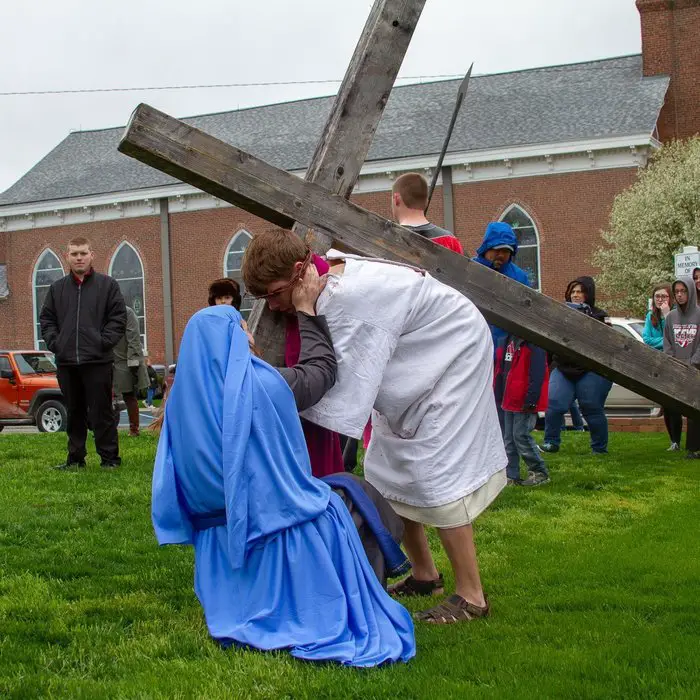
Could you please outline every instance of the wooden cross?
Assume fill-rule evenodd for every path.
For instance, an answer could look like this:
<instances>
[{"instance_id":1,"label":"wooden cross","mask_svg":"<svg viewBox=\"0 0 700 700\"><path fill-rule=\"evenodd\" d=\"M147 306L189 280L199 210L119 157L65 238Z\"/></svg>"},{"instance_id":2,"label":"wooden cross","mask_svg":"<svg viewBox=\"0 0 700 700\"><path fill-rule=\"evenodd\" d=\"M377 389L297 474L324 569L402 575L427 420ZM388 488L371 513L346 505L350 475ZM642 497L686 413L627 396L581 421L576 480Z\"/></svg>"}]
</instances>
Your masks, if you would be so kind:
<instances>
[{"instance_id":1,"label":"wooden cross","mask_svg":"<svg viewBox=\"0 0 700 700\"><path fill-rule=\"evenodd\" d=\"M498 273L446 249L348 201L421 12L426 0L376 0L306 175L305 181L144 104L133 113L118 150L230 203L305 237L315 252L323 253L331 246L418 266L468 296L490 322L553 352L557 352L635 392L696 419L700 419L700 372ZM256 340L270 363L281 365L282 332L278 321L258 304L253 316Z\"/></svg>"}]
</instances>

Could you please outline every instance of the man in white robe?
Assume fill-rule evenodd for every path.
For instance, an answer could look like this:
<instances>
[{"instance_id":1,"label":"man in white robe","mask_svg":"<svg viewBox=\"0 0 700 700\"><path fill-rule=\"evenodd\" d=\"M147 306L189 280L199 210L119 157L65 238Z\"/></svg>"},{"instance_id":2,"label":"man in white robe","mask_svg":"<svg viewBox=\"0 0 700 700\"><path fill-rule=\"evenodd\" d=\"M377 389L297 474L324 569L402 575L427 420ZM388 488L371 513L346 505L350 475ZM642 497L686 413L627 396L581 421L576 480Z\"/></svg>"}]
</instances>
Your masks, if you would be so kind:
<instances>
[{"instance_id":1,"label":"man in white robe","mask_svg":"<svg viewBox=\"0 0 700 700\"><path fill-rule=\"evenodd\" d=\"M303 417L327 428L359 439L372 411L373 434L365 459L365 476L388 500L406 524L404 542L412 567L412 575L394 586L393 592L400 596L442 593L444 585L430 552L423 525L435 526L455 573L456 591L444 603L419 615L425 621L443 624L488 615L488 604L482 589L473 538L472 521L492 502L505 485L506 458L493 393L493 348L488 325L474 305L463 295L423 271L385 261L370 260L331 251L326 255L331 266L326 285L316 303L317 312L326 315L338 361L337 384ZM298 237L284 232L268 232L252 239L243 262L244 282L254 295L266 297L272 310L289 310L292 289L309 258L307 247Z\"/></svg>"}]
</instances>

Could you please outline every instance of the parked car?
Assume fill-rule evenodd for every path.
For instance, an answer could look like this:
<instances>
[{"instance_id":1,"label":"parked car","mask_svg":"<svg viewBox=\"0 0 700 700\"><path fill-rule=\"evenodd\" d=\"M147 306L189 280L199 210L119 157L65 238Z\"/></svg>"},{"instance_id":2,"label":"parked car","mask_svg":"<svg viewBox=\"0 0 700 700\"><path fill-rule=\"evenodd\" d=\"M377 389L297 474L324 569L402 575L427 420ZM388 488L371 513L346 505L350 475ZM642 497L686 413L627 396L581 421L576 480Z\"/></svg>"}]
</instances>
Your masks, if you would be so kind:
<instances>
[{"instance_id":1,"label":"parked car","mask_svg":"<svg viewBox=\"0 0 700 700\"><path fill-rule=\"evenodd\" d=\"M27 350L0 350L0 432L7 426L36 426L40 432L57 432L66 430L67 413L64 398L58 384L54 354L47 351ZM126 409L124 402L116 399L113 393L113 404L117 413Z\"/></svg>"},{"instance_id":2,"label":"parked car","mask_svg":"<svg viewBox=\"0 0 700 700\"><path fill-rule=\"evenodd\" d=\"M33 350L11 351L0 350L0 432L7 425L35 425L40 432L56 432L65 430L67 416L64 398L58 385L54 356L51 352Z\"/></svg>"},{"instance_id":3,"label":"parked car","mask_svg":"<svg viewBox=\"0 0 700 700\"><path fill-rule=\"evenodd\" d=\"M606 413L611 416L654 417L661 415L661 407L651 400L641 396L617 384L613 384L605 405ZM615 330L638 341L643 343L642 333L644 326L644 320L632 318L611 317L610 322Z\"/></svg>"}]
</instances>

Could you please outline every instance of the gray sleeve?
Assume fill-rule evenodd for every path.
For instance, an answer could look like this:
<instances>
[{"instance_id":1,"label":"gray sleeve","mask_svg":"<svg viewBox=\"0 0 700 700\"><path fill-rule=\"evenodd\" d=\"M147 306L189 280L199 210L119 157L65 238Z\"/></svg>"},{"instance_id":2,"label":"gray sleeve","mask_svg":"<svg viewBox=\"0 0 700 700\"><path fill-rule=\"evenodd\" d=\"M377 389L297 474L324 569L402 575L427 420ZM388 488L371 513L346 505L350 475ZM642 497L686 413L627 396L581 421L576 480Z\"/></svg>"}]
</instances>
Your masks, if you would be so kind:
<instances>
[{"instance_id":1,"label":"gray sleeve","mask_svg":"<svg viewBox=\"0 0 700 700\"><path fill-rule=\"evenodd\" d=\"M674 315L672 311L666 318L664 327L663 340L663 352L667 355L674 356L674 345L673 322Z\"/></svg>"},{"instance_id":2,"label":"gray sleeve","mask_svg":"<svg viewBox=\"0 0 700 700\"><path fill-rule=\"evenodd\" d=\"M324 316L309 316L300 312L298 315L301 344L299 362L291 368L278 368L281 374L292 390L298 410L302 411L316 404L336 382L337 363L328 326Z\"/></svg>"}]
</instances>

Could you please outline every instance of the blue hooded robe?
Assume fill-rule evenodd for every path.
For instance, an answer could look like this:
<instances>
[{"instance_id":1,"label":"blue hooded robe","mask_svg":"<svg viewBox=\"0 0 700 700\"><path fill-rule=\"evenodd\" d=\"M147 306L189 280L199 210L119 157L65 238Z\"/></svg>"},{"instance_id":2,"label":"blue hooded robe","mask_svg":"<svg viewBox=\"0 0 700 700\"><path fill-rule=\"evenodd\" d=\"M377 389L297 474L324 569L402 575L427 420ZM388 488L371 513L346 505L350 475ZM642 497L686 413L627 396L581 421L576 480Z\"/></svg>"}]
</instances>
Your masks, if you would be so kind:
<instances>
[{"instance_id":1,"label":"blue hooded robe","mask_svg":"<svg viewBox=\"0 0 700 700\"><path fill-rule=\"evenodd\" d=\"M515 234L511 226L504 222L490 222L487 227L481 246L477 250L477 256L471 259L493 270L493 263L485 258L483 254L497 246L506 245L511 246L513 250L510 261L501 267L497 272L525 285L530 286L530 282L527 273L513 262L518 250L518 242ZM507 336L507 332L490 324L494 348Z\"/></svg>"},{"instance_id":2,"label":"blue hooded robe","mask_svg":"<svg viewBox=\"0 0 700 700\"><path fill-rule=\"evenodd\" d=\"M195 549L195 591L202 606L211 636L225 646L236 644L264 650L287 649L297 658L366 667L394 661L407 661L415 655L414 628L408 611L385 593L369 563L351 517L341 498L312 475L302 429L291 390L276 370L251 354L238 311L225 305L206 308L192 316L183 335L178 364L178 376L168 400L156 458L152 490L152 519L159 544L193 544Z\"/></svg>"}]
</instances>

